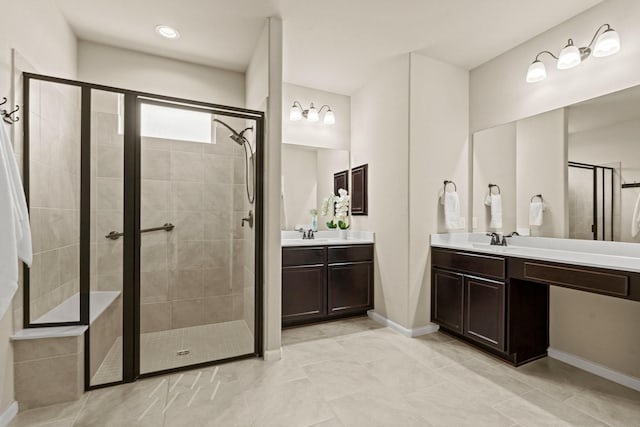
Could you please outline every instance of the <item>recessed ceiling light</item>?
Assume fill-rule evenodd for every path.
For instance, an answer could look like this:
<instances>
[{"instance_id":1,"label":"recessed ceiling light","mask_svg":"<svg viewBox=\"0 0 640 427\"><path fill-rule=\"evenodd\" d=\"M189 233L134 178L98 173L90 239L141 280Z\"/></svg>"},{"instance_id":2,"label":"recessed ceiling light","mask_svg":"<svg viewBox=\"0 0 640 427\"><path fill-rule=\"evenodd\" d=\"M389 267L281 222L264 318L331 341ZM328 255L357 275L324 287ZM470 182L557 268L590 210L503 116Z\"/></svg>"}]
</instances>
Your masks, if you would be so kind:
<instances>
[{"instance_id":1,"label":"recessed ceiling light","mask_svg":"<svg viewBox=\"0 0 640 427\"><path fill-rule=\"evenodd\" d=\"M156 32L162 36L169 39L177 39L180 37L180 33L175 29L169 26L165 25L159 25L157 26L156 27Z\"/></svg>"}]
</instances>

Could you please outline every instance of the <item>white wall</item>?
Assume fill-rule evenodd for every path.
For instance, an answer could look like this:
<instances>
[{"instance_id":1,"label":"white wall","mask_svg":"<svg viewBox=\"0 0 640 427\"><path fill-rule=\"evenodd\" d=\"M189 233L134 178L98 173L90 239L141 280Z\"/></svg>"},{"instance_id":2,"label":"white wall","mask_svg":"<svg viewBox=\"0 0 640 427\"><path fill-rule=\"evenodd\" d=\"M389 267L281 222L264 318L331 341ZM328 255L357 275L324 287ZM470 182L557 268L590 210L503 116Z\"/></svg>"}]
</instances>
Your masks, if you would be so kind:
<instances>
[{"instance_id":1,"label":"white wall","mask_svg":"<svg viewBox=\"0 0 640 427\"><path fill-rule=\"evenodd\" d=\"M283 37L282 20L273 17L266 20L264 29L257 44L246 74L246 108L266 110L265 160L264 181L265 194L264 199L264 312L264 344L265 358L279 358L281 341L281 241L280 218L282 123L282 42Z\"/></svg>"},{"instance_id":2,"label":"white wall","mask_svg":"<svg viewBox=\"0 0 640 427\"><path fill-rule=\"evenodd\" d=\"M567 153L567 122L565 109L559 109L521 120L516 123L516 202L517 230L529 229L529 208L532 195L542 194L545 203L544 220L542 227L532 227L531 235L539 237L549 237L568 238L569 234L568 222Z\"/></svg>"},{"instance_id":3,"label":"white wall","mask_svg":"<svg viewBox=\"0 0 640 427\"><path fill-rule=\"evenodd\" d=\"M409 325L408 312L408 241L409 177L408 173L409 145L409 55L404 55L380 67L374 77L351 97L351 167L368 163L368 216L353 216L352 221L355 230L370 230L375 232L375 310L385 317L405 326ZM425 247L427 236L423 236Z\"/></svg>"},{"instance_id":4,"label":"white wall","mask_svg":"<svg viewBox=\"0 0 640 427\"><path fill-rule=\"evenodd\" d=\"M218 104L240 107L245 106L245 76L240 73L179 61L162 57L85 41L78 43L78 75L80 80L109 86L189 99Z\"/></svg>"},{"instance_id":5,"label":"white wall","mask_svg":"<svg viewBox=\"0 0 640 427\"><path fill-rule=\"evenodd\" d=\"M430 317L430 271L428 238L430 234L445 231L443 213L438 198L444 179L451 179L457 183L463 213L467 207L469 173L468 92L468 72L464 70L421 55L407 54L391 61L379 69L375 77L352 96L352 113L351 166L368 163L369 216L352 218L355 228L375 231L376 235L375 311L408 329L428 325Z\"/></svg>"},{"instance_id":6,"label":"white wall","mask_svg":"<svg viewBox=\"0 0 640 427\"><path fill-rule=\"evenodd\" d=\"M472 132L527 117L639 84L640 74L637 70L640 66L640 27L637 23L640 15L640 3L636 0L607 0L600 4L472 70L470 77L470 128ZM580 46L588 44L596 29L604 23L609 23L620 35L622 48L616 55L604 58L590 58L574 69L559 71L547 55L543 57L548 73L547 79L535 84L526 83L525 78L528 67L539 51L550 50L557 55L570 37Z\"/></svg>"},{"instance_id":7,"label":"white wall","mask_svg":"<svg viewBox=\"0 0 640 427\"><path fill-rule=\"evenodd\" d=\"M15 49L19 55L31 64L33 71L68 78L76 78L76 39L53 2L16 2L8 0L0 0L0 71L0 97L5 96L11 99L11 48ZM0 415L14 400L13 351L9 338L13 331L13 319L10 308L0 321ZM13 131L20 129L14 126ZM22 298L18 293L17 298Z\"/></svg>"},{"instance_id":8,"label":"white wall","mask_svg":"<svg viewBox=\"0 0 640 427\"><path fill-rule=\"evenodd\" d=\"M283 143L289 144L304 145L321 148L348 150L350 146L350 97L333 93L296 85L283 83L283 92L282 114L283 120ZM289 112L294 101L298 101L305 109L309 108L311 101L318 110L325 104L330 106L335 115L336 121L334 125L325 125L322 120L326 111L325 107L318 122L310 122L305 119L298 121L289 121Z\"/></svg>"},{"instance_id":9,"label":"white wall","mask_svg":"<svg viewBox=\"0 0 640 427\"><path fill-rule=\"evenodd\" d=\"M311 228L311 216L309 212L312 209L317 209L317 204L318 194L317 190L318 182L317 178L318 160L317 151L313 149L307 149L287 144L283 144L282 149L282 171L285 199L285 207L287 215L287 220L286 229L290 230L299 225L306 229Z\"/></svg>"},{"instance_id":10,"label":"white wall","mask_svg":"<svg viewBox=\"0 0 640 427\"><path fill-rule=\"evenodd\" d=\"M410 54L410 142L407 162L409 171L409 259L408 326L413 327L423 326L430 321L430 287L429 234L445 232L443 210L437 198L445 179L456 181L463 214L467 211L469 173L468 88L468 71L418 54ZM385 143L394 145L392 138Z\"/></svg>"},{"instance_id":11,"label":"white wall","mask_svg":"<svg viewBox=\"0 0 640 427\"><path fill-rule=\"evenodd\" d=\"M489 231L490 217L489 209L484 202L489 189L488 183L498 184L501 190L503 211L503 226L501 231L508 233L516 230L516 122L494 127L477 132L473 136L473 211L472 227L474 231ZM477 226L473 225L473 220Z\"/></svg>"},{"instance_id":12,"label":"white wall","mask_svg":"<svg viewBox=\"0 0 640 427\"><path fill-rule=\"evenodd\" d=\"M640 27L637 23L640 12L640 2L633 0L609 0L542 34L471 71L470 100L470 129L474 131L523 118L639 84L640 50ZM636 304L603 296L596 296L578 291L551 288L550 342L553 348L582 357L624 373L640 377L638 358L640 342L637 329L639 311ZM560 72L547 62L549 78L537 84L527 84L524 79L527 68L539 50L552 49L557 53L562 47L563 41L572 36L579 44L587 43L595 30L603 23L609 23L620 33L622 48L619 53L611 57L598 59L592 58L575 69Z\"/></svg>"},{"instance_id":13,"label":"white wall","mask_svg":"<svg viewBox=\"0 0 640 427\"><path fill-rule=\"evenodd\" d=\"M324 149L317 149L317 201L316 205L319 213L318 222L318 230L327 230L326 222L330 218L320 216L321 210L322 202L329 194L334 192L334 174L349 169L349 151L344 150Z\"/></svg>"}]
</instances>

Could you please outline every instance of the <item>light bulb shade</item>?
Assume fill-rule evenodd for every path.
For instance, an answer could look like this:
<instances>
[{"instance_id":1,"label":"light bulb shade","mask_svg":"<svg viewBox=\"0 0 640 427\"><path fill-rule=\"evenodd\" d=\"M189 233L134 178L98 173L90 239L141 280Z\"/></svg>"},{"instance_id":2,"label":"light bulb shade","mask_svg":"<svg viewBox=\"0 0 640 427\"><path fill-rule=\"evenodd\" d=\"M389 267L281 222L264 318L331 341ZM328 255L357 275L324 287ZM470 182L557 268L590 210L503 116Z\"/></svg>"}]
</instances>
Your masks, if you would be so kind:
<instances>
[{"instance_id":1,"label":"light bulb shade","mask_svg":"<svg viewBox=\"0 0 640 427\"><path fill-rule=\"evenodd\" d=\"M533 83L538 82L545 79L547 74L546 73L546 68L543 62L539 60L535 60L529 67L527 72L526 81L529 83Z\"/></svg>"},{"instance_id":2,"label":"light bulb shade","mask_svg":"<svg viewBox=\"0 0 640 427\"><path fill-rule=\"evenodd\" d=\"M328 110L325 114L323 120L324 124L331 125L335 124L335 116L332 110Z\"/></svg>"},{"instance_id":3,"label":"light bulb shade","mask_svg":"<svg viewBox=\"0 0 640 427\"><path fill-rule=\"evenodd\" d=\"M307 113L307 120L311 122L317 122L319 119L319 115L317 110L314 106L312 102Z\"/></svg>"},{"instance_id":4,"label":"light bulb shade","mask_svg":"<svg viewBox=\"0 0 640 427\"><path fill-rule=\"evenodd\" d=\"M581 62L581 57L580 50L574 45L570 42L561 52L558 59L557 64L557 68L561 70L572 68L580 64Z\"/></svg>"},{"instance_id":5,"label":"light bulb shade","mask_svg":"<svg viewBox=\"0 0 640 427\"><path fill-rule=\"evenodd\" d=\"M620 50L620 42L618 33L614 30L610 28L601 34L598 38L595 45L593 53L593 57L604 57L615 54Z\"/></svg>"},{"instance_id":6,"label":"light bulb shade","mask_svg":"<svg viewBox=\"0 0 640 427\"><path fill-rule=\"evenodd\" d=\"M290 110L290 120L293 121L298 121L302 119L302 113L301 109L297 106L293 105Z\"/></svg>"}]
</instances>

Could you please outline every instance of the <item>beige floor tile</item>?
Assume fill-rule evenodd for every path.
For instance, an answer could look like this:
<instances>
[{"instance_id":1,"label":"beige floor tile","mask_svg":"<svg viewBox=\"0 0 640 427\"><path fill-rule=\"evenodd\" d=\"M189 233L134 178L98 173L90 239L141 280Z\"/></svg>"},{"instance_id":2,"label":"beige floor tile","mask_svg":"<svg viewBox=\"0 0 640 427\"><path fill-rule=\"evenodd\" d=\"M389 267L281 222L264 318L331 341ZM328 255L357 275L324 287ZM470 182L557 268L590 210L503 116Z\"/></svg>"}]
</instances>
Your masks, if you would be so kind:
<instances>
[{"instance_id":1,"label":"beige floor tile","mask_svg":"<svg viewBox=\"0 0 640 427\"><path fill-rule=\"evenodd\" d=\"M310 325L308 326L303 326L287 328L282 330L282 334L281 341L283 346L310 341L314 341L320 339L328 338L323 329L318 325Z\"/></svg>"},{"instance_id":2,"label":"beige floor tile","mask_svg":"<svg viewBox=\"0 0 640 427\"><path fill-rule=\"evenodd\" d=\"M254 425L262 427L276 426L280 427L293 426L300 427L312 425L335 417L331 409L308 379L302 379L274 386L263 386L245 392L246 403L249 409L249 413L253 420Z\"/></svg>"},{"instance_id":3,"label":"beige floor tile","mask_svg":"<svg viewBox=\"0 0 640 427\"><path fill-rule=\"evenodd\" d=\"M192 375L183 377L180 383L169 392L168 401L172 403L165 409L164 427L226 426L230 427L253 426L249 410L243 395L243 388L236 382L222 382L214 376L212 382L210 372L198 371ZM170 382L169 389L173 387Z\"/></svg>"},{"instance_id":4,"label":"beige floor tile","mask_svg":"<svg viewBox=\"0 0 640 427\"><path fill-rule=\"evenodd\" d=\"M336 340L331 338L294 344L282 348L283 357L296 363L301 366L312 364L335 359L347 357L348 354L344 347L339 344Z\"/></svg>"},{"instance_id":5,"label":"beige floor tile","mask_svg":"<svg viewBox=\"0 0 640 427\"><path fill-rule=\"evenodd\" d=\"M152 378L133 383L92 391L87 401L76 420L75 426L158 426L163 424L163 410L167 402L168 378Z\"/></svg>"},{"instance_id":6,"label":"beige floor tile","mask_svg":"<svg viewBox=\"0 0 640 427\"><path fill-rule=\"evenodd\" d=\"M430 425L420 414L416 409L401 399L379 392L364 391L330 401L329 404L344 426L355 427L377 427L399 426L406 427L419 426L424 427Z\"/></svg>"},{"instance_id":7,"label":"beige floor tile","mask_svg":"<svg viewBox=\"0 0 640 427\"><path fill-rule=\"evenodd\" d=\"M508 373L519 380L559 400L565 400L572 396L580 393L585 390L609 382L588 372L587 372L554 359L547 357L516 368L509 369Z\"/></svg>"},{"instance_id":8,"label":"beige floor tile","mask_svg":"<svg viewBox=\"0 0 640 427\"><path fill-rule=\"evenodd\" d=\"M361 317L356 317L318 324L318 328L324 332L328 337L343 337L358 334L360 333L384 328L383 326L367 317L368 316L359 316Z\"/></svg>"},{"instance_id":9,"label":"beige floor tile","mask_svg":"<svg viewBox=\"0 0 640 427\"><path fill-rule=\"evenodd\" d=\"M369 362L364 365L370 373L389 389L389 392L405 394L414 392L420 389L443 383L446 379L435 371L427 368L422 364L405 356L394 356L392 357Z\"/></svg>"},{"instance_id":10,"label":"beige floor tile","mask_svg":"<svg viewBox=\"0 0 640 427\"><path fill-rule=\"evenodd\" d=\"M583 391L573 396L565 401L566 404L579 410L612 426L625 426L640 425L640 392L630 389L614 383L609 383L597 386L593 389Z\"/></svg>"},{"instance_id":11,"label":"beige floor tile","mask_svg":"<svg viewBox=\"0 0 640 427\"><path fill-rule=\"evenodd\" d=\"M535 426L578 426L582 427L601 426L607 425L574 408L538 390L533 390L522 396L504 401L494 406L494 409L515 422L524 427Z\"/></svg>"},{"instance_id":12,"label":"beige floor tile","mask_svg":"<svg viewBox=\"0 0 640 427\"><path fill-rule=\"evenodd\" d=\"M16 427L39 426L43 424L59 421L63 421L68 422L69 419L75 419L79 413L88 398L88 394L85 394L82 398L75 402L65 403L39 408L19 412L15 419L10 423L8 427Z\"/></svg>"},{"instance_id":13,"label":"beige floor tile","mask_svg":"<svg viewBox=\"0 0 640 427\"><path fill-rule=\"evenodd\" d=\"M465 426L476 427L485 426L496 427L503 426L508 427L514 425L513 421L493 409L479 400L474 391L464 388L452 383L441 383L407 395L407 402L413 406L431 425L447 427L452 426L461 427Z\"/></svg>"},{"instance_id":14,"label":"beige floor tile","mask_svg":"<svg viewBox=\"0 0 640 427\"><path fill-rule=\"evenodd\" d=\"M532 390L532 387L511 376L503 369L496 367L478 359L471 359L455 365L436 370L438 374L455 383L459 386L471 391L485 404L490 405L524 394Z\"/></svg>"},{"instance_id":15,"label":"beige floor tile","mask_svg":"<svg viewBox=\"0 0 640 427\"><path fill-rule=\"evenodd\" d=\"M337 417L315 424L309 427L346 427Z\"/></svg>"},{"instance_id":16,"label":"beige floor tile","mask_svg":"<svg viewBox=\"0 0 640 427\"><path fill-rule=\"evenodd\" d=\"M388 339L384 336L367 331L352 335L342 336L335 338L338 343L348 352L350 357L363 363L403 355L400 349L391 344Z\"/></svg>"},{"instance_id":17,"label":"beige floor tile","mask_svg":"<svg viewBox=\"0 0 640 427\"><path fill-rule=\"evenodd\" d=\"M379 388L382 384L363 366L354 360L348 359L336 359L305 366L304 370L311 382L320 392L323 397L327 400L335 399L341 397L371 388Z\"/></svg>"}]
</instances>

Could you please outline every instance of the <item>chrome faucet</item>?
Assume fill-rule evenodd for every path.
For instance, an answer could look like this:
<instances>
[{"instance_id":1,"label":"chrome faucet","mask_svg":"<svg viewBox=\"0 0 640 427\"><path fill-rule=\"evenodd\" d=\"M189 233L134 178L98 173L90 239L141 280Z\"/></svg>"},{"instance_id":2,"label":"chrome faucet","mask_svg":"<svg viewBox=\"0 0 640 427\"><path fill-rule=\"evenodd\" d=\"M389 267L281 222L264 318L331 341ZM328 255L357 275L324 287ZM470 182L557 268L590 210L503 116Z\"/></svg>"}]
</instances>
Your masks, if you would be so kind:
<instances>
[{"instance_id":1,"label":"chrome faucet","mask_svg":"<svg viewBox=\"0 0 640 427\"><path fill-rule=\"evenodd\" d=\"M502 245L506 245L506 243L502 243L499 234L495 232L491 232L493 233L486 233L488 234L486 235L491 237L491 240L490 245L495 245L493 246Z\"/></svg>"},{"instance_id":2,"label":"chrome faucet","mask_svg":"<svg viewBox=\"0 0 640 427\"><path fill-rule=\"evenodd\" d=\"M307 232L307 239L315 239L314 233L313 229L309 229Z\"/></svg>"},{"instance_id":3,"label":"chrome faucet","mask_svg":"<svg viewBox=\"0 0 640 427\"><path fill-rule=\"evenodd\" d=\"M302 239L304 240L308 239L308 237L304 228L301 227L296 229L295 230L302 233Z\"/></svg>"}]
</instances>

